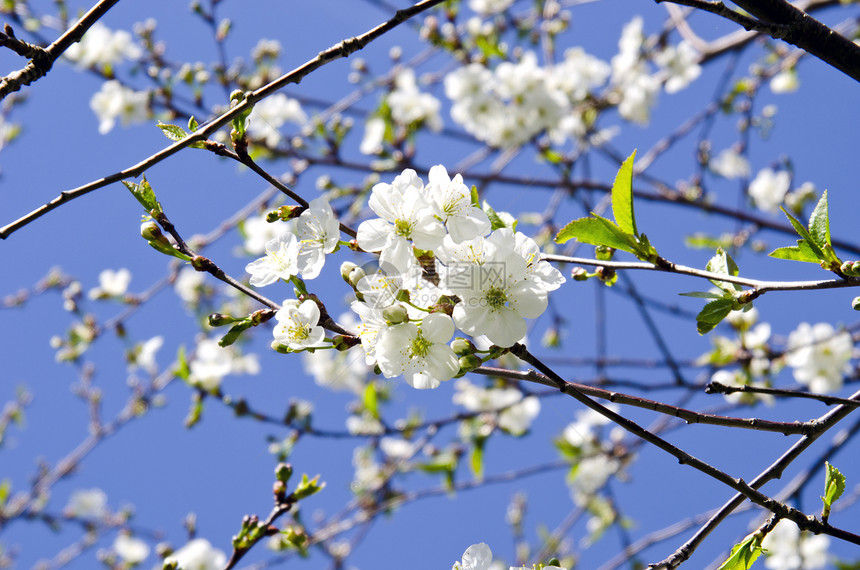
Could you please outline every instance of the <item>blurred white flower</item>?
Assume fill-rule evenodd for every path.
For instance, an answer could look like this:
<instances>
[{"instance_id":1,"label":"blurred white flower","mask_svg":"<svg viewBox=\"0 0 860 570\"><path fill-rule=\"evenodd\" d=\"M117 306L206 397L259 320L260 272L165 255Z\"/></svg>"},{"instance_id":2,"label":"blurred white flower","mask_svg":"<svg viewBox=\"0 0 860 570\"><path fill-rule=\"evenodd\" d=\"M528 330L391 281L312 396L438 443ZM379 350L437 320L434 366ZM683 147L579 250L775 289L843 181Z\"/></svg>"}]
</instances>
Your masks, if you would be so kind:
<instances>
[{"instance_id":1,"label":"blurred white flower","mask_svg":"<svg viewBox=\"0 0 860 570\"><path fill-rule=\"evenodd\" d=\"M134 123L145 122L149 117L148 102L149 96L147 92L138 92L123 86L116 79L104 82L99 92L95 93L91 99L90 106L99 121L98 133L105 134L112 130L118 117L124 127Z\"/></svg>"},{"instance_id":2,"label":"blurred white flower","mask_svg":"<svg viewBox=\"0 0 860 570\"><path fill-rule=\"evenodd\" d=\"M361 153L367 155L374 155L382 152L386 126L384 119L377 117L372 117L365 123L365 129L363 138L359 148Z\"/></svg>"},{"instance_id":3,"label":"blurred white flower","mask_svg":"<svg viewBox=\"0 0 860 570\"><path fill-rule=\"evenodd\" d=\"M765 212L775 213L779 211L779 207L782 203L790 186L790 176L788 172L784 171L775 172L769 168L763 168L749 184L748 193L756 207Z\"/></svg>"},{"instance_id":4,"label":"blurred white flower","mask_svg":"<svg viewBox=\"0 0 860 570\"><path fill-rule=\"evenodd\" d=\"M277 146L282 137L280 129L286 122L291 122L301 126L307 122L308 118L298 101L290 98L282 93L276 93L255 104L247 119L247 132L254 138L263 139L268 146L273 147Z\"/></svg>"},{"instance_id":5,"label":"blurred white flower","mask_svg":"<svg viewBox=\"0 0 860 570\"><path fill-rule=\"evenodd\" d=\"M155 357L158 350L162 347L164 340L163 336L156 336L138 345L139 349L134 358L134 365L141 368L152 375L156 374L158 370L158 366Z\"/></svg>"},{"instance_id":6,"label":"blurred white flower","mask_svg":"<svg viewBox=\"0 0 860 570\"><path fill-rule=\"evenodd\" d=\"M255 355L240 355L233 346L223 347L219 346L217 339L206 338L199 341L195 350L193 360L189 363L190 373L189 383L208 391L214 391L219 387L223 377L229 374L258 374L259 366Z\"/></svg>"},{"instance_id":7,"label":"blurred white flower","mask_svg":"<svg viewBox=\"0 0 860 570\"><path fill-rule=\"evenodd\" d=\"M825 535L812 535L808 533L802 533L795 523L788 519L783 519L766 535L761 544L767 555L765 566L771 570L815 570L825 568L827 564L827 550L829 546L829 538Z\"/></svg>"},{"instance_id":8,"label":"blurred white flower","mask_svg":"<svg viewBox=\"0 0 860 570\"><path fill-rule=\"evenodd\" d=\"M196 303L200 297L200 290L205 280L205 276L203 272L199 272L191 267L184 267L179 273L174 284L174 288L178 296L185 302L191 304Z\"/></svg>"},{"instance_id":9,"label":"blurred white flower","mask_svg":"<svg viewBox=\"0 0 860 570\"><path fill-rule=\"evenodd\" d=\"M701 68L698 64L699 56L698 52L687 41L682 41L676 46L668 45L655 56L655 62L666 71L667 77L664 88L667 93L674 93L685 88L701 74Z\"/></svg>"},{"instance_id":10,"label":"blurred white flower","mask_svg":"<svg viewBox=\"0 0 860 570\"><path fill-rule=\"evenodd\" d=\"M616 459L600 454L583 458L576 466L571 484L574 501L579 505L585 505L597 491L604 486L610 477L618 472L620 468L620 462Z\"/></svg>"},{"instance_id":11,"label":"blurred white flower","mask_svg":"<svg viewBox=\"0 0 860 570\"><path fill-rule=\"evenodd\" d=\"M796 91L799 87L799 82L795 68L780 71L780 72L773 76L769 83L769 87L773 93L778 94L790 93Z\"/></svg>"},{"instance_id":12,"label":"blurred white flower","mask_svg":"<svg viewBox=\"0 0 860 570\"><path fill-rule=\"evenodd\" d=\"M150 552L150 548L148 544L140 539L121 533L115 539L113 545L113 549L120 558L127 564L132 565L141 563L147 558Z\"/></svg>"},{"instance_id":13,"label":"blurred white flower","mask_svg":"<svg viewBox=\"0 0 860 570\"><path fill-rule=\"evenodd\" d=\"M132 277L130 271L124 267L116 271L108 269L101 271L99 275L99 287L91 289L88 294L90 299L94 299L108 297L119 297L125 295Z\"/></svg>"},{"instance_id":14,"label":"blurred white flower","mask_svg":"<svg viewBox=\"0 0 860 570\"><path fill-rule=\"evenodd\" d=\"M387 102L391 112L392 119L400 125L408 126L416 123L423 122L433 131L439 131L442 127L442 121L439 115L441 105L440 101L430 94L421 92L418 88L413 69L405 68L400 71L395 79L395 88L387 97Z\"/></svg>"},{"instance_id":15,"label":"blurred white flower","mask_svg":"<svg viewBox=\"0 0 860 570\"><path fill-rule=\"evenodd\" d=\"M93 489L79 490L73 492L67 505L64 510L68 515L84 518L100 518L108 514L107 501L107 496L105 492L98 488L91 488Z\"/></svg>"},{"instance_id":16,"label":"blurred white flower","mask_svg":"<svg viewBox=\"0 0 860 570\"><path fill-rule=\"evenodd\" d=\"M709 165L710 169L716 174L728 179L747 178L750 174L750 166L749 161L732 148L728 148L721 151L717 156L710 160Z\"/></svg>"},{"instance_id":17,"label":"blurred white flower","mask_svg":"<svg viewBox=\"0 0 860 570\"><path fill-rule=\"evenodd\" d=\"M822 394L834 393L842 387L844 374L850 373L849 362L852 356L853 346L851 334L846 331L836 331L829 323L818 323L811 326L807 323L802 323L789 336L786 357L786 363L793 368L794 377L799 382L808 386L811 392Z\"/></svg>"},{"instance_id":18,"label":"blurred white flower","mask_svg":"<svg viewBox=\"0 0 860 570\"><path fill-rule=\"evenodd\" d=\"M112 31L100 22L96 22L86 32L79 42L72 44L62 55L82 67L86 68L96 65L111 65L119 63L124 59L135 60L142 56L142 49L133 42L131 34L124 30Z\"/></svg>"},{"instance_id":19,"label":"blurred white flower","mask_svg":"<svg viewBox=\"0 0 860 570\"><path fill-rule=\"evenodd\" d=\"M469 8L475 12L484 15L490 15L499 13L510 7L514 2L514 0L469 0Z\"/></svg>"},{"instance_id":20,"label":"blurred white flower","mask_svg":"<svg viewBox=\"0 0 860 570\"><path fill-rule=\"evenodd\" d=\"M289 224L281 220L271 223L267 222L265 215L248 217L243 223L244 242L243 246L246 251L253 255L259 255L265 253L266 244L289 230L290 228Z\"/></svg>"},{"instance_id":21,"label":"blurred white flower","mask_svg":"<svg viewBox=\"0 0 860 570\"><path fill-rule=\"evenodd\" d=\"M190 541L184 546L165 559L165 563L175 562L178 568L185 570L219 570L224 567L227 561L225 553L220 550L213 547L208 540L201 538L197 538Z\"/></svg>"}]
</instances>

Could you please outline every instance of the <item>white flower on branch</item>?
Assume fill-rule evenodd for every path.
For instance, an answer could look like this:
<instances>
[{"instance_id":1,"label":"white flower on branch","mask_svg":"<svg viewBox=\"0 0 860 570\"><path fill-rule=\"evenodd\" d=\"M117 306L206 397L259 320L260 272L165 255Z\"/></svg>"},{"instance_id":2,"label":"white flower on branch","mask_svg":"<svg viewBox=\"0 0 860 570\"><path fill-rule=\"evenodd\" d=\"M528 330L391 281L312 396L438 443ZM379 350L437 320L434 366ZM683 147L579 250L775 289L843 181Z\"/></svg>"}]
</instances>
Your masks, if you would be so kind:
<instances>
[{"instance_id":1,"label":"white flower on branch","mask_svg":"<svg viewBox=\"0 0 860 570\"><path fill-rule=\"evenodd\" d=\"M464 183L461 174L456 174L452 181L443 165L438 165L431 168L429 172L427 190L438 209L440 217L445 223L449 234L455 243L458 243L488 234L491 228L489 218L484 211L472 204L471 191Z\"/></svg>"},{"instance_id":2,"label":"white flower on branch","mask_svg":"<svg viewBox=\"0 0 860 570\"><path fill-rule=\"evenodd\" d=\"M107 500L107 496L105 492L97 487L92 489L80 490L73 492L64 511L72 516L83 518L95 519L103 517L108 513Z\"/></svg>"},{"instance_id":3,"label":"white flower on branch","mask_svg":"<svg viewBox=\"0 0 860 570\"><path fill-rule=\"evenodd\" d=\"M422 93L418 88L414 72L412 69L407 68L400 71L395 80L395 89L387 96L387 102L390 109L392 118L397 124L407 126L419 123L425 123L432 131L439 131L442 127L442 121L439 115L441 105L440 101L428 93Z\"/></svg>"},{"instance_id":4,"label":"white flower on branch","mask_svg":"<svg viewBox=\"0 0 860 570\"><path fill-rule=\"evenodd\" d=\"M668 73L664 88L667 93L675 93L685 88L701 75L701 68L698 64L699 54L688 42L682 41L676 46L668 45L655 56L655 62Z\"/></svg>"},{"instance_id":5,"label":"white flower on branch","mask_svg":"<svg viewBox=\"0 0 860 570\"><path fill-rule=\"evenodd\" d=\"M492 562L492 553L490 548L486 543L472 544L464 553L460 562L455 562L451 570L489 570Z\"/></svg>"},{"instance_id":6,"label":"white flower on branch","mask_svg":"<svg viewBox=\"0 0 860 570\"><path fill-rule=\"evenodd\" d=\"M300 245L295 235L289 231L266 243L266 255L248 264L245 269L251 274L250 285L257 287L262 287L273 283L281 279L287 281L298 273L298 261Z\"/></svg>"},{"instance_id":7,"label":"white flower on branch","mask_svg":"<svg viewBox=\"0 0 860 570\"><path fill-rule=\"evenodd\" d=\"M127 268L122 268L116 271L108 269L101 271L99 275L99 287L93 289L89 291L88 295L90 299L117 297L125 295L132 277L131 273Z\"/></svg>"},{"instance_id":8,"label":"white flower on branch","mask_svg":"<svg viewBox=\"0 0 860 570\"><path fill-rule=\"evenodd\" d=\"M277 311L275 317L278 323L273 330L275 340L281 344L288 347L291 351L300 351L310 348L325 346L325 330L317 324L321 314L318 306L313 300L307 300L300 302L291 298L283 302L281 309Z\"/></svg>"},{"instance_id":9,"label":"white flower on branch","mask_svg":"<svg viewBox=\"0 0 860 570\"><path fill-rule=\"evenodd\" d=\"M455 329L451 318L441 312L426 315L419 325L411 322L406 322L387 327L380 333L376 349L377 364L386 377L394 377L402 374L407 382L416 389L436 388L444 381L450 380L459 370L459 362L456 355L447 343L453 335Z\"/></svg>"},{"instance_id":10,"label":"white flower on branch","mask_svg":"<svg viewBox=\"0 0 860 570\"><path fill-rule=\"evenodd\" d=\"M115 539L113 543L113 549L120 558L128 565L135 565L144 561L148 556L150 552L150 548L148 544L140 539L121 533Z\"/></svg>"},{"instance_id":11,"label":"white flower on branch","mask_svg":"<svg viewBox=\"0 0 860 570\"><path fill-rule=\"evenodd\" d=\"M709 165L711 171L718 175L728 179L747 178L750 174L750 166L749 161L732 148L728 148L723 150L710 160Z\"/></svg>"},{"instance_id":12,"label":"white flower on branch","mask_svg":"<svg viewBox=\"0 0 860 570\"><path fill-rule=\"evenodd\" d=\"M252 354L242 356L234 346L224 347L219 346L217 339L206 338L199 341L194 353L194 359L189 363L190 372L189 383L207 391L213 391L218 389L224 377L229 374L256 374L260 371L256 356Z\"/></svg>"},{"instance_id":13,"label":"white flower on branch","mask_svg":"<svg viewBox=\"0 0 860 570\"><path fill-rule=\"evenodd\" d=\"M311 201L308 207L299 217L296 221L295 229L300 245L298 256L298 269L304 279L313 279L318 276L325 262L325 255L332 252L337 247L340 236L339 224L327 200L321 197Z\"/></svg>"}]
</instances>

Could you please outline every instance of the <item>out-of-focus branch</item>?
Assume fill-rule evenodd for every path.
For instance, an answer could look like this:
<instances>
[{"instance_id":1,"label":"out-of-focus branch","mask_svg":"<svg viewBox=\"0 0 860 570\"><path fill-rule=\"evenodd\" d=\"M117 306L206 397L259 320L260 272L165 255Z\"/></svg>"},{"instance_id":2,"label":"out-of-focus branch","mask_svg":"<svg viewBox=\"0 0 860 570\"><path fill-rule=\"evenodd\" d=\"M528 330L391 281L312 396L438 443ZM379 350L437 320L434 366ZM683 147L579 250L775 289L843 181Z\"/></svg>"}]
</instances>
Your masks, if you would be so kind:
<instances>
[{"instance_id":1,"label":"out-of-focus branch","mask_svg":"<svg viewBox=\"0 0 860 570\"><path fill-rule=\"evenodd\" d=\"M790 3L784 0L736 0L736 4L748 12L752 17L733 10L719 0L656 0L657 2L668 1L713 13L737 23L746 29L767 34L776 39L780 39L804 50L860 82L860 47Z\"/></svg>"},{"instance_id":2,"label":"out-of-focus branch","mask_svg":"<svg viewBox=\"0 0 860 570\"><path fill-rule=\"evenodd\" d=\"M90 27L94 24L112 7L120 0L101 0L86 13L75 25L70 28L58 39L46 48L27 43L15 38L11 28L7 24L4 34L0 34L0 45L10 48L20 55L30 59L29 63L23 68L8 75L0 80L0 99L4 98L9 94L20 90L22 86L29 85L48 73L57 59L74 43L78 42Z\"/></svg>"}]
</instances>

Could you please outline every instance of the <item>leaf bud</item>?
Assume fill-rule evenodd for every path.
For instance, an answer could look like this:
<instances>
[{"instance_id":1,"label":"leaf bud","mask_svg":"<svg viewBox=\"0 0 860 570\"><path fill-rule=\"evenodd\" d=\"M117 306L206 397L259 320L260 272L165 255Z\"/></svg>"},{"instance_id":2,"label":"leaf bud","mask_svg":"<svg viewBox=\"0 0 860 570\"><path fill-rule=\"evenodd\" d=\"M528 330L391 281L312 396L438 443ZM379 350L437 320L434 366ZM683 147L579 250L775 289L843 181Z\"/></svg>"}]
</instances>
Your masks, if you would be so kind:
<instances>
[{"instance_id":1,"label":"leaf bud","mask_svg":"<svg viewBox=\"0 0 860 570\"><path fill-rule=\"evenodd\" d=\"M476 348L472 342L467 339L459 337L455 339L451 345L451 347L457 356L464 356L472 354L476 351Z\"/></svg>"},{"instance_id":2,"label":"leaf bud","mask_svg":"<svg viewBox=\"0 0 860 570\"><path fill-rule=\"evenodd\" d=\"M391 324L398 324L407 321L409 317L407 308L403 305L399 303L394 304L385 308L382 312L384 318Z\"/></svg>"},{"instance_id":3,"label":"leaf bud","mask_svg":"<svg viewBox=\"0 0 860 570\"><path fill-rule=\"evenodd\" d=\"M279 463L276 467L275 471L275 475L278 481L284 483L284 484L288 483L293 471L291 464L287 463Z\"/></svg>"},{"instance_id":4,"label":"leaf bud","mask_svg":"<svg viewBox=\"0 0 860 570\"><path fill-rule=\"evenodd\" d=\"M272 223L281 220L285 221L293 219L299 216L306 209L301 206L289 205L283 205L276 209L267 213L266 220L268 223Z\"/></svg>"},{"instance_id":5,"label":"leaf bud","mask_svg":"<svg viewBox=\"0 0 860 570\"><path fill-rule=\"evenodd\" d=\"M574 267L571 272L571 278L576 281L586 281L589 277L587 270L581 267Z\"/></svg>"},{"instance_id":6,"label":"leaf bud","mask_svg":"<svg viewBox=\"0 0 860 570\"><path fill-rule=\"evenodd\" d=\"M237 322L238 319L219 313L214 313L209 315L208 320L209 326L213 327L217 327Z\"/></svg>"},{"instance_id":7,"label":"leaf bud","mask_svg":"<svg viewBox=\"0 0 860 570\"><path fill-rule=\"evenodd\" d=\"M348 335L337 335L332 338L333 345L335 349L341 352L347 351L354 346L361 343L359 337Z\"/></svg>"}]
</instances>

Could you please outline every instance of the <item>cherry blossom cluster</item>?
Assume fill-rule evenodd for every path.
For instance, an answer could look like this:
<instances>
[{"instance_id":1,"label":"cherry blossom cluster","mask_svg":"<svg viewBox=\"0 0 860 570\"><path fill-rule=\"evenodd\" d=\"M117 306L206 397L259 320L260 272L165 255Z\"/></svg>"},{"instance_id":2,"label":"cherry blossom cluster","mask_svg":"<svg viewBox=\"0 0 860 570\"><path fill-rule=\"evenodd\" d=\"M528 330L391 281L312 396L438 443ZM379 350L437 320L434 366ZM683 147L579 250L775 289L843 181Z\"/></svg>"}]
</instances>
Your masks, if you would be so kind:
<instances>
[{"instance_id":1,"label":"cherry blossom cluster","mask_svg":"<svg viewBox=\"0 0 860 570\"><path fill-rule=\"evenodd\" d=\"M505 348L510 347L526 335L526 319L539 317L547 308L547 293L565 282L560 272L541 259L537 244L525 235L508 228L492 230L488 215L474 203L471 192L458 174L452 180L443 166L435 166L430 171L427 186L411 168L398 175L391 184L381 183L373 187L369 202L371 209L380 217L365 221L358 228L357 241L362 250L380 253L381 272L369 275L354 272L349 277L358 297L350 306L362 321L357 328L369 364L375 363L385 377L403 376L414 388L434 388L458 374L462 367L458 355L471 354L473 346L463 341L449 342L457 329L474 337L485 335L492 344Z\"/></svg>"},{"instance_id":2,"label":"cherry blossom cluster","mask_svg":"<svg viewBox=\"0 0 860 570\"><path fill-rule=\"evenodd\" d=\"M378 253L380 271L369 275L353 263L344 263L341 273L357 294L350 307L361 320L355 326L368 363L389 378L402 375L414 388L433 388L461 373L461 358L471 356L475 367L475 346L464 338L450 343L457 329L473 337L485 336L489 343L506 349L526 336L526 320L540 316L548 306L547 294L565 282L561 273L540 258L540 251L534 240L505 226L493 230L489 218L459 174L452 179L442 165L431 168L426 186L414 170L406 169L391 182L374 185L368 204L377 217L360 223L355 241L362 251ZM259 287L296 278L311 279L318 277L326 256L338 247L339 225L329 204L321 197L300 214L289 229L265 243L265 255L247 265L251 286ZM294 352L333 346L319 323L320 309L314 300L287 300L276 314L275 345L281 351ZM537 411L536 403L530 400L519 405L510 400L506 423L512 432L523 432Z\"/></svg>"}]
</instances>

